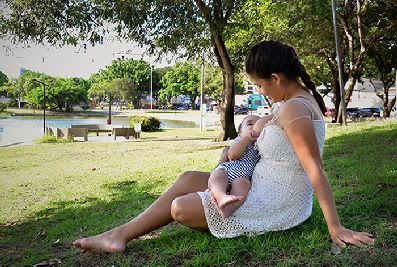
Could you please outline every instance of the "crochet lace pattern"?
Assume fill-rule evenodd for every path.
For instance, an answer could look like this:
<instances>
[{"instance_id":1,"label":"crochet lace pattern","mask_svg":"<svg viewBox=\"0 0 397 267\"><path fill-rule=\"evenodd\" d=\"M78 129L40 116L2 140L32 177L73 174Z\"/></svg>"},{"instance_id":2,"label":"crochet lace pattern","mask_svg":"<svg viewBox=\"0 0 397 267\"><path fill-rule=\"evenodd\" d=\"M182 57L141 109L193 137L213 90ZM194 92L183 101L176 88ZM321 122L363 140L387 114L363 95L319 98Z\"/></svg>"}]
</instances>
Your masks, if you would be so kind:
<instances>
[{"instance_id":1,"label":"crochet lace pattern","mask_svg":"<svg viewBox=\"0 0 397 267\"><path fill-rule=\"evenodd\" d=\"M252 187L244 204L233 214L227 219L222 218L211 201L209 191L199 192L204 208L206 219L211 233L218 238L230 238L241 235L255 235L270 231L277 231L291 228L301 223L311 216L312 208L312 197L313 191L309 181L284 130L290 124L300 119L311 119L313 123L321 155L322 154L325 138L325 122L313 113L313 104L309 101L296 99L278 104L273 111L274 117L264 128L265 132L257 142L257 145L261 158L254 171L252 178ZM293 114L285 114L286 111Z\"/></svg>"}]
</instances>

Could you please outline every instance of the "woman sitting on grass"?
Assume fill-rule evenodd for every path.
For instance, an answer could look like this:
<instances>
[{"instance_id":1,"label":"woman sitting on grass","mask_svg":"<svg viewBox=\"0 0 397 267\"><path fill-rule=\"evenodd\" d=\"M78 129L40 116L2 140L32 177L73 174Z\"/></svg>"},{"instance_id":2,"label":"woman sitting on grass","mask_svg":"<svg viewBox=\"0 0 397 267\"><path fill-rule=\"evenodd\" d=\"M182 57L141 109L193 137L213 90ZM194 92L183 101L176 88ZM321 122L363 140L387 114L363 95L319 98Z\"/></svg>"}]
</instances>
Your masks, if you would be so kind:
<instances>
[{"instance_id":1,"label":"woman sitting on grass","mask_svg":"<svg viewBox=\"0 0 397 267\"><path fill-rule=\"evenodd\" d=\"M271 115L263 119L265 135L258 138L257 145L261 158L254 170L251 189L243 205L226 219L222 217L213 203L208 188L209 172L186 172L177 180L173 186L160 197L146 210L128 223L96 236L76 240L72 245L87 251L117 252L125 249L127 242L167 224L174 220L193 229L208 230L216 237L227 238L243 235L255 235L270 231L279 231L291 228L303 222L310 217L312 210L312 195L314 190L325 218L332 241L341 246L350 243L358 246L375 243L370 234L346 229L340 223L331 189L324 172L321 156L325 138L325 124L322 116L326 109L323 101L292 47L278 42L268 41L259 43L251 48L246 60L246 71L252 82L258 86L260 93L269 97L274 103L280 102Z\"/></svg>"}]
</instances>

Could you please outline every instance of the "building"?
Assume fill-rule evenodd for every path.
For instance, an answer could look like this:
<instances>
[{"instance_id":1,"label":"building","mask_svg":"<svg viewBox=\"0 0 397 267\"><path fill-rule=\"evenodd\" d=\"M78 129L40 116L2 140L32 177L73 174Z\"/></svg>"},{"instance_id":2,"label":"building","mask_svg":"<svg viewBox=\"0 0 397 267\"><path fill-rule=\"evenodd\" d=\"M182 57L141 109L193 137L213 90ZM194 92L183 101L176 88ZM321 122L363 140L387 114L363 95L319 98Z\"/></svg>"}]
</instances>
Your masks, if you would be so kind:
<instances>
[{"instance_id":1,"label":"building","mask_svg":"<svg viewBox=\"0 0 397 267\"><path fill-rule=\"evenodd\" d=\"M383 82L376 80L371 84L370 79L366 78L362 78L362 81L357 81L357 82L353 90L353 92L349 102L348 107L363 108L368 108L372 107L381 108L383 107L383 100L377 95L381 95L384 93L383 86ZM335 107L332 101L334 93L330 92L324 97L324 101L327 107ZM396 96L396 87L392 87L389 91L389 100ZM348 84L346 84L345 89L347 88Z\"/></svg>"}]
</instances>

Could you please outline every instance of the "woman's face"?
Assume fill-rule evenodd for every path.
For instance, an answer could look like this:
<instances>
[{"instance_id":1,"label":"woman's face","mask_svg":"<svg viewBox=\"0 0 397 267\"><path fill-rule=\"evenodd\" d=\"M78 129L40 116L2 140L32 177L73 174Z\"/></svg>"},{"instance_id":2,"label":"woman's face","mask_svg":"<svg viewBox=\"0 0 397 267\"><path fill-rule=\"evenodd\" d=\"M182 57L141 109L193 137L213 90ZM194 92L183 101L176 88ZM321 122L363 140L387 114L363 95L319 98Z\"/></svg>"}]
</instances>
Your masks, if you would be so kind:
<instances>
[{"instance_id":1,"label":"woman's face","mask_svg":"<svg viewBox=\"0 0 397 267\"><path fill-rule=\"evenodd\" d=\"M273 75L268 79L250 77L251 82L255 84L257 87L260 94L265 95L271 100L274 102L279 102L278 98L281 96L277 95L280 93L277 87L277 76L276 79Z\"/></svg>"}]
</instances>

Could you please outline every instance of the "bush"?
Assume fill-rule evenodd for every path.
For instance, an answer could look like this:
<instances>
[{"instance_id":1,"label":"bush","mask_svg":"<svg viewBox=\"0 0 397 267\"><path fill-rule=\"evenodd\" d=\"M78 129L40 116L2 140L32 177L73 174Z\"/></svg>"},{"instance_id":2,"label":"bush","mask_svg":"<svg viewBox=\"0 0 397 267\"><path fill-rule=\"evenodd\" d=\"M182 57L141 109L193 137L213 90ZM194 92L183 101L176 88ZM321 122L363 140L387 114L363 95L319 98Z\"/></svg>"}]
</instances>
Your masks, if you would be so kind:
<instances>
[{"instance_id":1,"label":"bush","mask_svg":"<svg viewBox=\"0 0 397 267\"><path fill-rule=\"evenodd\" d=\"M7 108L7 104L5 103L0 103L0 113L3 112L5 112L3 111Z\"/></svg>"},{"instance_id":2,"label":"bush","mask_svg":"<svg viewBox=\"0 0 397 267\"><path fill-rule=\"evenodd\" d=\"M34 141L38 143L66 143L73 142L73 139L71 138L58 138L54 136L52 136L46 135L46 136L39 138L35 139Z\"/></svg>"},{"instance_id":3,"label":"bush","mask_svg":"<svg viewBox=\"0 0 397 267\"><path fill-rule=\"evenodd\" d=\"M160 128L161 122L158 118L153 117L141 116L132 116L131 119L130 126L132 126L133 127L135 123L140 123L142 131L148 132L157 130Z\"/></svg>"}]
</instances>

